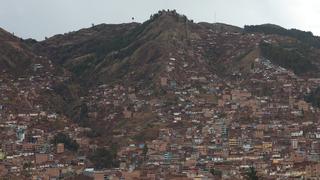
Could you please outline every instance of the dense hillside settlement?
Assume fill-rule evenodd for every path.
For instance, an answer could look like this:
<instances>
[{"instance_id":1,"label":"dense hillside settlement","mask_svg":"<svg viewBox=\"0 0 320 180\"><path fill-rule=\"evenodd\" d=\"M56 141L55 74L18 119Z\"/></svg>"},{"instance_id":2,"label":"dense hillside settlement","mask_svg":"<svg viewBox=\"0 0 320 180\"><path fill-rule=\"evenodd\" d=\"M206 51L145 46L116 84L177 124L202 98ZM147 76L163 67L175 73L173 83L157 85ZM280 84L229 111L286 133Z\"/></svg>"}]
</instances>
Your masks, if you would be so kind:
<instances>
[{"instance_id":1,"label":"dense hillside settlement","mask_svg":"<svg viewBox=\"0 0 320 180\"><path fill-rule=\"evenodd\" d=\"M115 25L102 24L61 35L57 35L40 42L30 39L21 39L1 29L0 31L0 179L91 179L130 180L134 179L153 180L166 179L170 180L245 179L249 176L256 176L260 179L320 179L320 123L319 119L320 53L320 39L310 33L297 30L289 30L271 24L241 28L224 24L195 23L174 11L159 11L142 24L134 23Z\"/></svg>"}]
</instances>

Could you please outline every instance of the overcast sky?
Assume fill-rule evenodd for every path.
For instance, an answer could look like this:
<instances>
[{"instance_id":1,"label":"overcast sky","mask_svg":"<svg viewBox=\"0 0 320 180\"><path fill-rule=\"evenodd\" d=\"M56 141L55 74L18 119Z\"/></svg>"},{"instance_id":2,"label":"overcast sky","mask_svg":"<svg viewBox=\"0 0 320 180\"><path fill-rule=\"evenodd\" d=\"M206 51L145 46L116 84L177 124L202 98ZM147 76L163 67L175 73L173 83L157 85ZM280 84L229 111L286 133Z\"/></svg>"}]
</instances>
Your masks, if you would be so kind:
<instances>
[{"instance_id":1,"label":"overcast sky","mask_svg":"<svg viewBox=\"0 0 320 180\"><path fill-rule=\"evenodd\" d=\"M96 24L105 23L120 23L131 22L131 17L135 17L135 21L142 22L148 19L150 15L161 9L175 9L180 13L187 15L189 19L193 19L197 22L201 21L212 22L220 22L240 26L247 24L256 24L271 23L280 25L287 28L295 28L308 31L312 31L315 35L320 35L320 0L0 0L0 27L10 32L14 32L17 36L25 38L34 38L40 40L44 39L45 36L49 37L53 35L80 29L86 27L90 27L92 23Z\"/></svg>"}]
</instances>

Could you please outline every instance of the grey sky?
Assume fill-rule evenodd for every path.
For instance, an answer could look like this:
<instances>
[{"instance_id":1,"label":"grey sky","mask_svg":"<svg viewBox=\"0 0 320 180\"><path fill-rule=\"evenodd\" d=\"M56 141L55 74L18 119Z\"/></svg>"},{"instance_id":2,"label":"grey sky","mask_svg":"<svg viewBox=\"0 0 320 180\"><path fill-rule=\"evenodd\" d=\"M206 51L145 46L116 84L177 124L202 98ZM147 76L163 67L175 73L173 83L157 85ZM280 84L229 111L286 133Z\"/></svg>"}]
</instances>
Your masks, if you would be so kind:
<instances>
[{"instance_id":1,"label":"grey sky","mask_svg":"<svg viewBox=\"0 0 320 180\"><path fill-rule=\"evenodd\" d=\"M311 31L316 35L320 35L320 0L0 0L0 26L8 31L13 32L18 36L25 38L35 38L39 40L44 39L45 36L49 37L53 35L67 32L91 26L91 23L97 24L104 23L118 23L131 22L131 17L136 17L135 21L142 22L149 18L150 15L161 9L176 9L179 13L186 14L189 19L193 19L197 22L202 21L211 22L215 22L215 12L217 21L242 27L245 24L255 24L272 23L280 25L287 28L296 28Z\"/></svg>"}]
</instances>

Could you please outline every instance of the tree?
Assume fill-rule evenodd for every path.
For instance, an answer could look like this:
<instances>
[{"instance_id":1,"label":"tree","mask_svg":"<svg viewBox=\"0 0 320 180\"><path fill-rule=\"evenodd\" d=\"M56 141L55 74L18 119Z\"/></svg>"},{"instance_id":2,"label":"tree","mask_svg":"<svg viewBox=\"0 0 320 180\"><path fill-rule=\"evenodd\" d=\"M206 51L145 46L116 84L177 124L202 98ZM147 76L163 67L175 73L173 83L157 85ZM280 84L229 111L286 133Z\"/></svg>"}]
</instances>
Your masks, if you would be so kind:
<instances>
[{"instance_id":1,"label":"tree","mask_svg":"<svg viewBox=\"0 0 320 180\"><path fill-rule=\"evenodd\" d=\"M215 168L210 168L210 173L214 176L222 176L222 172L219 170L213 169Z\"/></svg>"},{"instance_id":2,"label":"tree","mask_svg":"<svg viewBox=\"0 0 320 180\"><path fill-rule=\"evenodd\" d=\"M284 44L278 45L266 43L261 43L260 46L261 51L262 55L268 59L273 63L282 67L293 70L295 74L299 75L307 73L319 71L317 67L313 65L312 61L312 57L310 51L310 47L307 46L301 43L289 44Z\"/></svg>"},{"instance_id":3,"label":"tree","mask_svg":"<svg viewBox=\"0 0 320 180\"><path fill-rule=\"evenodd\" d=\"M55 135L52 141L53 144L57 145L59 143L63 143L66 149L70 150L71 151L77 151L79 147L79 145L76 141L72 139L67 135L63 133L59 133Z\"/></svg>"},{"instance_id":4,"label":"tree","mask_svg":"<svg viewBox=\"0 0 320 180\"><path fill-rule=\"evenodd\" d=\"M312 104L312 106L319 107L320 107L320 87L318 87L310 93L305 96L305 101Z\"/></svg>"},{"instance_id":5,"label":"tree","mask_svg":"<svg viewBox=\"0 0 320 180\"><path fill-rule=\"evenodd\" d=\"M246 171L245 175L245 178L248 180L258 180L259 179L257 175L257 172L253 166L249 167L250 168Z\"/></svg>"},{"instance_id":6,"label":"tree","mask_svg":"<svg viewBox=\"0 0 320 180\"><path fill-rule=\"evenodd\" d=\"M108 150L104 148L98 148L90 157L89 155L89 159L94 163L95 167L95 168L100 169L107 168L118 167L119 165L118 161L117 160L117 154L116 152L112 147L111 150Z\"/></svg>"},{"instance_id":7,"label":"tree","mask_svg":"<svg viewBox=\"0 0 320 180\"><path fill-rule=\"evenodd\" d=\"M320 42L318 37L314 36L312 32L308 32L295 29L286 29L282 27L274 25L268 24L264 25L255 25L251 26L245 25L244 28L244 32L248 33L252 33L257 32L267 34L276 34L284 36L288 36L294 38L295 38L308 45L316 47L320 47Z\"/></svg>"},{"instance_id":8,"label":"tree","mask_svg":"<svg viewBox=\"0 0 320 180\"><path fill-rule=\"evenodd\" d=\"M251 69L254 69L254 63L252 61L251 65Z\"/></svg>"},{"instance_id":9,"label":"tree","mask_svg":"<svg viewBox=\"0 0 320 180\"><path fill-rule=\"evenodd\" d=\"M88 106L84 103L82 103L80 107L79 120L79 124L83 125L84 127L88 122Z\"/></svg>"},{"instance_id":10,"label":"tree","mask_svg":"<svg viewBox=\"0 0 320 180\"><path fill-rule=\"evenodd\" d=\"M148 152L148 148L146 143L143 148L143 150L142 155L145 156L146 156Z\"/></svg>"}]
</instances>

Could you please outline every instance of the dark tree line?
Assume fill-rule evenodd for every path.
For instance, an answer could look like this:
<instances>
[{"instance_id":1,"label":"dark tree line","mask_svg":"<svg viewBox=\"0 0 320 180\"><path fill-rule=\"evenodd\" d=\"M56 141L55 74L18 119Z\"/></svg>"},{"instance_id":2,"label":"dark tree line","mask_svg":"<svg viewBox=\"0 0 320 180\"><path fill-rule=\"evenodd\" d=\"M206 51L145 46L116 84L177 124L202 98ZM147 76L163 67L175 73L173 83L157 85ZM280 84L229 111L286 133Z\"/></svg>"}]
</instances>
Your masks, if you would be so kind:
<instances>
[{"instance_id":1,"label":"dark tree line","mask_svg":"<svg viewBox=\"0 0 320 180\"><path fill-rule=\"evenodd\" d=\"M110 149L103 148L99 148L94 151L93 154L90 155L89 158L94 165L96 169L110 168L117 167L119 166L119 162L117 159L117 147L114 145L112 145Z\"/></svg>"},{"instance_id":2,"label":"dark tree line","mask_svg":"<svg viewBox=\"0 0 320 180\"><path fill-rule=\"evenodd\" d=\"M279 45L274 45L266 43L262 43L260 46L262 55L267 58L271 60L274 63L282 67L293 70L295 74L299 75L317 70L315 66L311 63L311 59L309 56L309 52L307 48L301 47L299 46L287 48L283 46Z\"/></svg>"},{"instance_id":3,"label":"dark tree line","mask_svg":"<svg viewBox=\"0 0 320 180\"><path fill-rule=\"evenodd\" d=\"M250 168L246 171L245 175L245 179L248 180L259 180L259 178L257 174L257 172L254 167L250 166L252 167L248 167Z\"/></svg>"},{"instance_id":4,"label":"dark tree line","mask_svg":"<svg viewBox=\"0 0 320 180\"><path fill-rule=\"evenodd\" d=\"M267 34L275 34L279 35L292 37L297 39L304 43L315 47L320 48L320 41L319 37L314 36L312 32L308 32L295 29L286 29L279 26L268 24L266 25L248 25L244 26L244 31L250 33L257 32Z\"/></svg>"},{"instance_id":5,"label":"dark tree line","mask_svg":"<svg viewBox=\"0 0 320 180\"><path fill-rule=\"evenodd\" d=\"M55 135L52 141L53 144L57 145L59 143L64 143L64 147L69 150L72 151L77 151L79 147L79 145L76 141L72 139L67 135L63 133L59 133Z\"/></svg>"},{"instance_id":6,"label":"dark tree line","mask_svg":"<svg viewBox=\"0 0 320 180\"><path fill-rule=\"evenodd\" d=\"M320 87L317 88L313 91L305 96L305 100L310 103L315 107L320 107Z\"/></svg>"}]
</instances>

